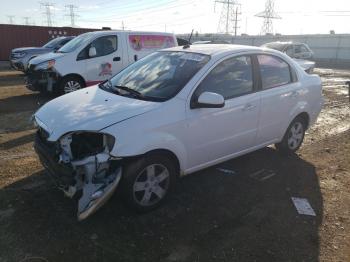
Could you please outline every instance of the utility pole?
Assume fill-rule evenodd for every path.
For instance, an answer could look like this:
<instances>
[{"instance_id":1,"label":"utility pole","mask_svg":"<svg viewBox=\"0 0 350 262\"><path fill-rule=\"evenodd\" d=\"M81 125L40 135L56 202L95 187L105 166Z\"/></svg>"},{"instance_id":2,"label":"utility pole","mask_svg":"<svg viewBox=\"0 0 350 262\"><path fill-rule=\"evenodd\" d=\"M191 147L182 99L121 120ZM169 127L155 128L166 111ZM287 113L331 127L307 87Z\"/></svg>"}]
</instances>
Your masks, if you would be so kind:
<instances>
[{"instance_id":1,"label":"utility pole","mask_svg":"<svg viewBox=\"0 0 350 262\"><path fill-rule=\"evenodd\" d=\"M122 21L122 30L124 31L125 30L124 21Z\"/></svg>"},{"instance_id":2,"label":"utility pole","mask_svg":"<svg viewBox=\"0 0 350 262\"><path fill-rule=\"evenodd\" d=\"M69 10L69 14L65 15L68 16L69 16L71 21L71 27L75 27L75 19L78 15L75 13L74 9L77 9L78 7L74 5L71 4L69 5L64 6Z\"/></svg>"},{"instance_id":3,"label":"utility pole","mask_svg":"<svg viewBox=\"0 0 350 262\"><path fill-rule=\"evenodd\" d=\"M274 10L274 0L266 0L265 6L265 10L264 11L257 14L255 16L259 17L264 18L264 20L261 31L262 34L272 34L273 32L273 19L281 19L281 18Z\"/></svg>"},{"instance_id":4,"label":"utility pole","mask_svg":"<svg viewBox=\"0 0 350 262\"><path fill-rule=\"evenodd\" d=\"M218 4L222 4L222 6L220 18L218 26L218 32L228 34L233 33L237 35L238 24L239 20L239 15L241 15L241 4L236 0L215 0L215 6L218 2Z\"/></svg>"},{"instance_id":5,"label":"utility pole","mask_svg":"<svg viewBox=\"0 0 350 262\"><path fill-rule=\"evenodd\" d=\"M45 2L41 2L40 4L44 9L44 13L42 13L46 15L46 19L47 25L48 27L52 27L53 22L52 21L52 14L51 10L54 6L54 4L53 3Z\"/></svg>"},{"instance_id":6,"label":"utility pole","mask_svg":"<svg viewBox=\"0 0 350 262\"><path fill-rule=\"evenodd\" d=\"M9 24L14 24L14 17L16 16L12 15L7 15L8 21L9 19Z\"/></svg>"},{"instance_id":7,"label":"utility pole","mask_svg":"<svg viewBox=\"0 0 350 262\"><path fill-rule=\"evenodd\" d=\"M26 25L27 25L31 24L29 22L29 17L23 17L24 21L25 26Z\"/></svg>"}]
</instances>

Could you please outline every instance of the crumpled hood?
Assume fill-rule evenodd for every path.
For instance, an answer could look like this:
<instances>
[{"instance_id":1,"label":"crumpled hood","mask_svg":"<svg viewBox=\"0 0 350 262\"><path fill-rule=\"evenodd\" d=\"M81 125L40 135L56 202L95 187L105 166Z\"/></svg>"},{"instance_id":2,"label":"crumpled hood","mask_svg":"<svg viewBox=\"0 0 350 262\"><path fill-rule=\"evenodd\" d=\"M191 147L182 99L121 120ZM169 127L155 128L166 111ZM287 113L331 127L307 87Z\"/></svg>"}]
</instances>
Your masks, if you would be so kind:
<instances>
[{"instance_id":1,"label":"crumpled hood","mask_svg":"<svg viewBox=\"0 0 350 262\"><path fill-rule=\"evenodd\" d=\"M159 107L161 103L139 100L121 96L104 91L97 86L86 88L57 98L43 105L35 114L37 121L50 135L48 141L55 141L68 132L81 130L92 131L98 131L108 126L147 112Z\"/></svg>"},{"instance_id":2,"label":"crumpled hood","mask_svg":"<svg viewBox=\"0 0 350 262\"><path fill-rule=\"evenodd\" d=\"M44 54L34 58L30 60L30 64L37 65L43 62L45 62L53 59L57 59L65 55L65 53L58 53L50 52L45 54Z\"/></svg>"},{"instance_id":3,"label":"crumpled hood","mask_svg":"<svg viewBox=\"0 0 350 262\"><path fill-rule=\"evenodd\" d=\"M16 48L11 51L14 52L22 52L35 53L48 52L52 51L51 49L42 47L25 47L21 48Z\"/></svg>"}]
</instances>

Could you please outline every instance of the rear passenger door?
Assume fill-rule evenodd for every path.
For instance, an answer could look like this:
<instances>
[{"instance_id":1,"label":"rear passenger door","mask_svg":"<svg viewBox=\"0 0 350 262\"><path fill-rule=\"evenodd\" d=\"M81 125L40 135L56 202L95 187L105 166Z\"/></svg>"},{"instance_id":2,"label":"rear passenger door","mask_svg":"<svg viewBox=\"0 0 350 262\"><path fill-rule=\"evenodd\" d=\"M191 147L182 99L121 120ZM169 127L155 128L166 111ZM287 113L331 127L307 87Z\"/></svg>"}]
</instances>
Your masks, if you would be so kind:
<instances>
[{"instance_id":1,"label":"rear passenger door","mask_svg":"<svg viewBox=\"0 0 350 262\"><path fill-rule=\"evenodd\" d=\"M85 61L85 69L83 73L83 76L88 86L98 83L107 79L119 72L123 68L122 53L122 49L119 45L118 36L116 35L108 35L106 36L102 36L95 39L80 52L77 59ZM96 51L96 55L93 57L89 57L89 51L90 47L95 47Z\"/></svg>"},{"instance_id":2,"label":"rear passenger door","mask_svg":"<svg viewBox=\"0 0 350 262\"><path fill-rule=\"evenodd\" d=\"M276 139L280 139L284 133L292 111L298 101L299 93L299 85L295 73L286 61L279 57L265 54L257 55L257 57L261 81L261 105L259 125L257 139L257 145L264 144L270 142L275 142Z\"/></svg>"}]
</instances>

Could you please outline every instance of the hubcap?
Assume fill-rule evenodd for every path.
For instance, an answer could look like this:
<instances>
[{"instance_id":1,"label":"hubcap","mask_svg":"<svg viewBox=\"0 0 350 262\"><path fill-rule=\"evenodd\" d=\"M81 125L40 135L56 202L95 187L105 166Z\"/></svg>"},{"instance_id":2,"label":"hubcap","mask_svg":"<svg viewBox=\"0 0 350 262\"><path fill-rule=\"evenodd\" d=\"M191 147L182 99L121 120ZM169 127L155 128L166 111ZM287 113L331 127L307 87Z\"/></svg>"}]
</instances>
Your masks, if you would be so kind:
<instances>
[{"instance_id":1,"label":"hubcap","mask_svg":"<svg viewBox=\"0 0 350 262\"><path fill-rule=\"evenodd\" d=\"M303 136L303 132L304 132L302 123L296 121L290 129L288 139L288 145L291 150L297 149L300 144L301 144Z\"/></svg>"},{"instance_id":2,"label":"hubcap","mask_svg":"<svg viewBox=\"0 0 350 262\"><path fill-rule=\"evenodd\" d=\"M148 166L140 172L135 181L133 188L133 192L134 198L137 203L142 206L150 206L155 204L159 202L164 197L167 192L169 186L170 178L168 169L164 166L160 164L153 164Z\"/></svg>"},{"instance_id":3,"label":"hubcap","mask_svg":"<svg viewBox=\"0 0 350 262\"><path fill-rule=\"evenodd\" d=\"M64 88L64 92L66 93L69 93L77 90L81 88L81 86L79 82L72 80L73 81L69 81L65 84Z\"/></svg>"}]
</instances>

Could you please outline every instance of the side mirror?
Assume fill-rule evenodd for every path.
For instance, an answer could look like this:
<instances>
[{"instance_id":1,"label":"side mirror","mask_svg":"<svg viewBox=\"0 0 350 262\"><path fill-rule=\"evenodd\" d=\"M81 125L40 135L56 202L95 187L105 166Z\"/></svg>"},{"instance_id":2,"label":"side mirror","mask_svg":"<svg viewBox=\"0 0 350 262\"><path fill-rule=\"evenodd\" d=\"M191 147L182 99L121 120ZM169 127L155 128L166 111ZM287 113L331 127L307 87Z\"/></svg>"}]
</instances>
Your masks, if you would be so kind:
<instances>
[{"instance_id":1,"label":"side mirror","mask_svg":"<svg viewBox=\"0 0 350 262\"><path fill-rule=\"evenodd\" d=\"M222 95L212 92L203 92L198 98L191 106L191 108L220 108L224 107L225 103L224 97Z\"/></svg>"},{"instance_id":2,"label":"side mirror","mask_svg":"<svg viewBox=\"0 0 350 262\"><path fill-rule=\"evenodd\" d=\"M95 57L97 53L96 50L96 48L94 47L90 47L89 50L89 57Z\"/></svg>"}]
</instances>

